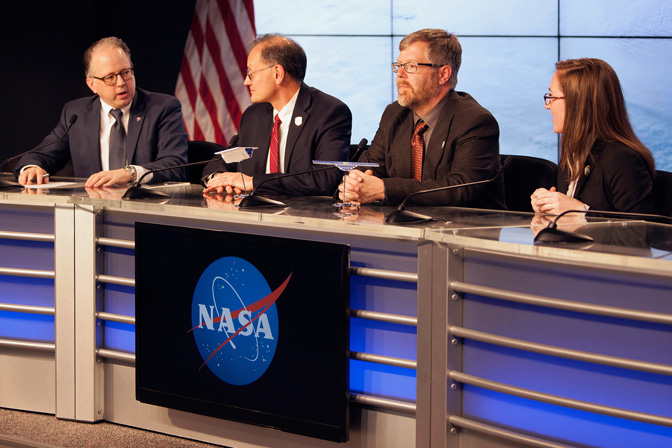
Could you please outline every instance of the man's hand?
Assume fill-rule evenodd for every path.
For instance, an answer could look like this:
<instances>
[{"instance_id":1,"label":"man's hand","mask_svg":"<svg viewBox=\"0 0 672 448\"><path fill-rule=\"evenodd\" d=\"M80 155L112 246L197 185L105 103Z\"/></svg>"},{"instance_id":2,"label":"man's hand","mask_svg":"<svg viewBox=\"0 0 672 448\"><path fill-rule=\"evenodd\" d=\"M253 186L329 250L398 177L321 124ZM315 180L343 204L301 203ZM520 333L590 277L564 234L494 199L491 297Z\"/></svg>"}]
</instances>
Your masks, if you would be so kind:
<instances>
[{"instance_id":1,"label":"man's hand","mask_svg":"<svg viewBox=\"0 0 672 448\"><path fill-rule=\"evenodd\" d=\"M344 177L344 182L339 185L339 198L344 202L362 204L370 203L379 200L383 200L385 195L384 183L380 178L373 176L372 170L367 170L363 173L358 170L352 170Z\"/></svg>"},{"instance_id":2,"label":"man's hand","mask_svg":"<svg viewBox=\"0 0 672 448\"><path fill-rule=\"evenodd\" d=\"M92 188L99 188L110 187L116 185L122 185L131 181L133 175L123 168L114 170L97 172L90 176L85 183L85 187Z\"/></svg>"},{"instance_id":3,"label":"man's hand","mask_svg":"<svg viewBox=\"0 0 672 448\"><path fill-rule=\"evenodd\" d=\"M49 177L47 171L39 167L35 166L32 166L25 169L19 176L18 180L19 184L23 185L42 184L49 182Z\"/></svg>"},{"instance_id":4,"label":"man's hand","mask_svg":"<svg viewBox=\"0 0 672 448\"><path fill-rule=\"evenodd\" d=\"M253 177L236 172L225 172L223 173L219 173L212 177L208 182L203 192L204 194L209 193L216 193L220 194L225 193L229 195L242 193L253 190Z\"/></svg>"}]
</instances>

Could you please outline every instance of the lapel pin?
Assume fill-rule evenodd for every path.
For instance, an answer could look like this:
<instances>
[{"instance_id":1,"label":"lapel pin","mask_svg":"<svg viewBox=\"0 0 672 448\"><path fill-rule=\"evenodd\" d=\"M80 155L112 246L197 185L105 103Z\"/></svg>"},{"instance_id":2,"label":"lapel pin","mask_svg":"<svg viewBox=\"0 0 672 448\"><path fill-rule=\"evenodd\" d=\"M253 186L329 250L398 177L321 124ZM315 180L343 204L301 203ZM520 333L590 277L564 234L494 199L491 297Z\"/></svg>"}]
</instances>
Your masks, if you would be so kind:
<instances>
[{"instance_id":1,"label":"lapel pin","mask_svg":"<svg viewBox=\"0 0 672 448\"><path fill-rule=\"evenodd\" d=\"M138 116L137 118L136 116L136 120L137 122L141 121L142 117Z\"/></svg>"},{"instance_id":2,"label":"lapel pin","mask_svg":"<svg viewBox=\"0 0 672 448\"><path fill-rule=\"evenodd\" d=\"M587 176L590 172L590 167L589 165L584 168L584 175L586 175Z\"/></svg>"},{"instance_id":3,"label":"lapel pin","mask_svg":"<svg viewBox=\"0 0 672 448\"><path fill-rule=\"evenodd\" d=\"M295 116L295 125L297 126L301 126L302 124L302 118L301 116L297 116L296 118Z\"/></svg>"}]
</instances>

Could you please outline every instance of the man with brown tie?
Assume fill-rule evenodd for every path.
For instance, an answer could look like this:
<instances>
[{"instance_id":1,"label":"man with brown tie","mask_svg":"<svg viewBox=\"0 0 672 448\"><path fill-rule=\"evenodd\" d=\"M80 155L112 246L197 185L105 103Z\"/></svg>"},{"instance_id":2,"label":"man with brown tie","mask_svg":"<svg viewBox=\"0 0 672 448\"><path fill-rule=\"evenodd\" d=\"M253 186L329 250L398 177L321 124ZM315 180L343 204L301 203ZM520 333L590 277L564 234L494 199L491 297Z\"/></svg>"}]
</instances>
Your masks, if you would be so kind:
<instances>
[{"instance_id":1,"label":"man with brown tie","mask_svg":"<svg viewBox=\"0 0 672 448\"><path fill-rule=\"evenodd\" d=\"M364 204L379 201L388 204L398 204L411 194L418 191L490 179L501 169L498 143L499 129L495 118L468 94L454 90L461 61L461 46L456 36L439 29L425 29L410 34L401 41L399 58L392 65L398 87L398 101L389 105L384 112L377 132L368 151L363 154L358 161L379 163L379 167L365 172L353 169L346 178L345 185L339 185L339 195L342 200ZM461 206L496 209L505 209L503 175L492 182L415 196L412 201L417 204Z\"/></svg>"},{"instance_id":2,"label":"man with brown tie","mask_svg":"<svg viewBox=\"0 0 672 448\"><path fill-rule=\"evenodd\" d=\"M221 159L207 165L203 172L204 193L224 193L229 194L252 190L264 180L282 173L293 173L315 169L312 160L348 160L352 118L349 108L339 100L303 83L306 70L307 59L303 50L296 42L281 35L267 34L258 38L252 43L247 62L247 74L245 85L249 86L252 104L243 114L238 131L238 146L258 147L251 158L241 162L227 165ZM340 170L333 169L265 182L258 193L294 195L333 195L342 176Z\"/></svg>"}]
</instances>

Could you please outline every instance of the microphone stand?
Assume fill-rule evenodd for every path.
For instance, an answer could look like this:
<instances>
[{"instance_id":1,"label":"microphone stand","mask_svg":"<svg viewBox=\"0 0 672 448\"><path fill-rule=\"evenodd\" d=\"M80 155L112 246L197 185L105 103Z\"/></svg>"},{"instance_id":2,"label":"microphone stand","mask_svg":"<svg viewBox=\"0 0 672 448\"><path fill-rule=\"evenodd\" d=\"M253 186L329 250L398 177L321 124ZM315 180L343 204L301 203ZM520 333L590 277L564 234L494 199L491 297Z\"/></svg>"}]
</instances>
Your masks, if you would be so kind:
<instances>
[{"instance_id":1,"label":"microphone stand","mask_svg":"<svg viewBox=\"0 0 672 448\"><path fill-rule=\"evenodd\" d=\"M358 146L353 156L351 157L350 162L357 162L362 153L367 149L367 145L368 141L366 138L363 138L358 145Z\"/></svg>"},{"instance_id":2,"label":"microphone stand","mask_svg":"<svg viewBox=\"0 0 672 448\"><path fill-rule=\"evenodd\" d=\"M564 231L557 228L557 223L560 218L569 213L574 213L621 216L625 216L643 218L649 218L657 220L661 219L670 222L672 218L660 215L623 212L617 212L594 210L567 210L559 214L547 227L543 229L535 236L534 240L535 244L540 243L591 243L595 240L590 236L573 232Z\"/></svg>"},{"instance_id":3,"label":"microphone stand","mask_svg":"<svg viewBox=\"0 0 672 448\"><path fill-rule=\"evenodd\" d=\"M592 237L574 232L563 231L557 228L557 222L559 218L569 213L588 213L584 210L568 210L559 214L547 227L543 229L535 236L534 241L535 244L540 243L591 243L595 241Z\"/></svg>"},{"instance_id":4,"label":"microphone stand","mask_svg":"<svg viewBox=\"0 0 672 448\"><path fill-rule=\"evenodd\" d=\"M149 174L161 171L187 167L207 164L213 161L221 160L221 157L217 157L205 161L195 162L169 167L151 170L146 172L126 191L122 197L123 200L142 199L164 199L170 196L164 193L140 186L142 180Z\"/></svg>"},{"instance_id":5,"label":"microphone stand","mask_svg":"<svg viewBox=\"0 0 672 448\"><path fill-rule=\"evenodd\" d=\"M305 174L309 174L338 167L335 165L325 167L293 173L286 173L266 179L259 183L249 195L242 199L242 200L239 204L239 209L247 209L261 207L287 207L287 205L280 201L256 195L254 194L260 186L272 180L295 176ZM360 156L366 147L368 140L364 138L360 142L357 149L350 162L355 162Z\"/></svg>"},{"instance_id":6,"label":"microphone stand","mask_svg":"<svg viewBox=\"0 0 672 448\"><path fill-rule=\"evenodd\" d=\"M336 166L328 166L315 169L292 173L285 173L266 179L259 183L249 195L243 198L239 205L239 209L246 209L262 207L287 207L287 205L280 201L261 196L255 194L258 188L264 184L273 180L318 172L336 168Z\"/></svg>"},{"instance_id":7,"label":"microphone stand","mask_svg":"<svg viewBox=\"0 0 672 448\"><path fill-rule=\"evenodd\" d=\"M195 162L169 167L150 170L144 173L125 193L122 197L123 200L140 199L163 199L169 196L164 193L146 188L140 187L141 182L148 174L173 169L207 164L213 161L221 160L220 156L205 161ZM230 149L236 145L239 139L238 134L234 134L230 141L227 149Z\"/></svg>"},{"instance_id":8,"label":"microphone stand","mask_svg":"<svg viewBox=\"0 0 672 448\"><path fill-rule=\"evenodd\" d=\"M404 200L397 209L388 215L385 222L389 224L399 224L403 225L410 224L414 224L435 221L433 217L406 210L405 208L408 201L415 196L423 194L447 190L455 188L466 187L490 182L497 178L504 169L506 162L500 168L495 175L489 179L460 184L452 185L425 190L421 190L413 193L404 199Z\"/></svg>"}]
</instances>

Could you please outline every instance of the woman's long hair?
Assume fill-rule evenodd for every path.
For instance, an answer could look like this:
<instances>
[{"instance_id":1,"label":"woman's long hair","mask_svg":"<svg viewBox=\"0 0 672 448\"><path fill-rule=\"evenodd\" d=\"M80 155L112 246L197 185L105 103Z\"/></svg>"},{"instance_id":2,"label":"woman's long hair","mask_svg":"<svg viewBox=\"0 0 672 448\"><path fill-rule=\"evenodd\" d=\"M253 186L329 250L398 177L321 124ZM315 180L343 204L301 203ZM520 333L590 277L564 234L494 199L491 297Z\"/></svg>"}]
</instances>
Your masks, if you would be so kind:
<instances>
[{"instance_id":1,"label":"woman's long hair","mask_svg":"<svg viewBox=\"0 0 672 448\"><path fill-rule=\"evenodd\" d=\"M565 100L565 115L561 143L560 167L570 172L570 182L579 178L588 155L597 139L607 142L621 142L636 151L643 159L652 175L655 169L654 158L648 148L636 137L629 120L619 80L611 66L600 59L582 58L556 62L557 75Z\"/></svg>"}]
</instances>

